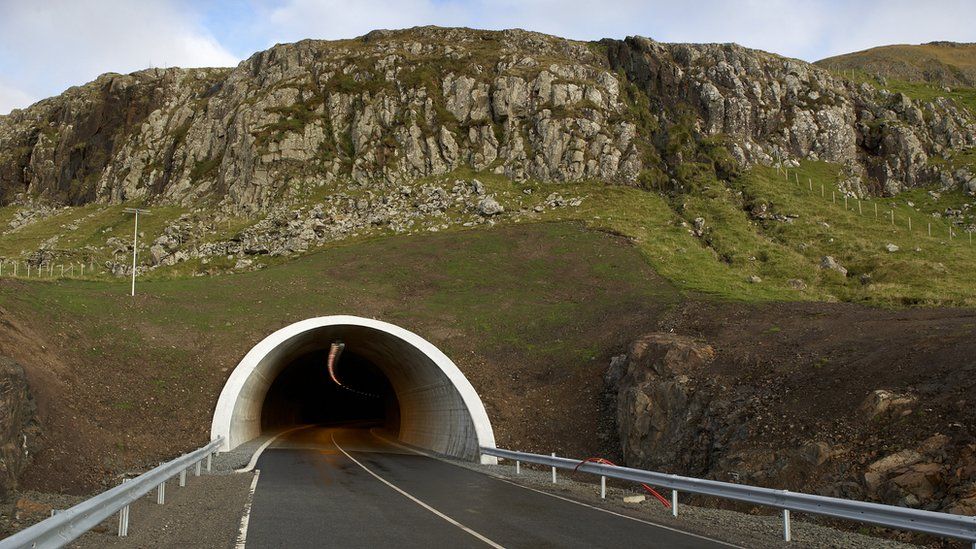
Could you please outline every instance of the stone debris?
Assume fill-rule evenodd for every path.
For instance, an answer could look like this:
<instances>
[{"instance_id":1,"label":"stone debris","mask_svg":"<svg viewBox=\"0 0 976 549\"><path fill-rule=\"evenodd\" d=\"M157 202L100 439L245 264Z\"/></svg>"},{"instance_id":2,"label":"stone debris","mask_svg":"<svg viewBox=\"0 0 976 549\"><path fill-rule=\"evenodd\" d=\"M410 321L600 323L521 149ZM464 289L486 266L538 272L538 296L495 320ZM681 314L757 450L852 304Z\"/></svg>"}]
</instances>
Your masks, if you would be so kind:
<instances>
[{"instance_id":1,"label":"stone debris","mask_svg":"<svg viewBox=\"0 0 976 549\"><path fill-rule=\"evenodd\" d=\"M824 256L821 260L819 265L821 269L826 270L832 270L840 273L846 277L848 272L847 269L842 266L831 256Z\"/></svg>"}]
</instances>

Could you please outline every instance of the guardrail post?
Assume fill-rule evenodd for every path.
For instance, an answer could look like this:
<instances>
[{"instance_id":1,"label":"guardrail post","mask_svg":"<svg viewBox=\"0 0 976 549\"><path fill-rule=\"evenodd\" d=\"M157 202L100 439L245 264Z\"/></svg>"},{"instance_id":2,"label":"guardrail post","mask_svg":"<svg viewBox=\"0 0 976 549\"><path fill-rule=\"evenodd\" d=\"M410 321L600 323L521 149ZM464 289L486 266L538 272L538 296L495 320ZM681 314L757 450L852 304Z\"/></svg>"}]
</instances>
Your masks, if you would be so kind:
<instances>
[{"instance_id":1,"label":"guardrail post","mask_svg":"<svg viewBox=\"0 0 976 549\"><path fill-rule=\"evenodd\" d=\"M601 482L600 495L601 499L605 499L606 497L606 476L602 475L601 476Z\"/></svg>"},{"instance_id":2,"label":"guardrail post","mask_svg":"<svg viewBox=\"0 0 976 549\"><path fill-rule=\"evenodd\" d=\"M516 460L515 465L515 471L517 475L520 475L520 461L518 460Z\"/></svg>"},{"instance_id":3,"label":"guardrail post","mask_svg":"<svg viewBox=\"0 0 976 549\"><path fill-rule=\"evenodd\" d=\"M165 487L166 483L163 481L158 485L157 490L157 504L161 505L165 503Z\"/></svg>"},{"instance_id":4,"label":"guardrail post","mask_svg":"<svg viewBox=\"0 0 976 549\"><path fill-rule=\"evenodd\" d=\"M556 484L557 480L557 475L556 468L554 465L552 468L552 483ZM556 455L554 451L551 455L555 459Z\"/></svg>"},{"instance_id":5,"label":"guardrail post","mask_svg":"<svg viewBox=\"0 0 976 549\"><path fill-rule=\"evenodd\" d=\"M195 476L199 477L201 474L201 467L202 461L198 461L195 465Z\"/></svg>"},{"instance_id":6,"label":"guardrail post","mask_svg":"<svg viewBox=\"0 0 976 549\"><path fill-rule=\"evenodd\" d=\"M678 514L678 491L673 489L671 495L672 513L673 517L677 518Z\"/></svg>"},{"instance_id":7,"label":"guardrail post","mask_svg":"<svg viewBox=\"0 0 976 549\"><path fill-rule=\"evenodd\" d=\"M212 459L213 455L212 453L208 453L206 463L206 468L208 473L212 471Z\"/></svg>"},{"instance_id":8,"label":"guardrail post","mask_svg":"<svg viewBox=\"0 0 976 549\"><path fill-rule=\"evenodd\" d=\"M119 514L118 537L127 537L129 518L129 506L127 505L120 509ZM123 479L121 484L124 484L129 479Z\"/></svg>"},{"instance_id":9,"label":"guardrail post","mask_svg":"<svg viewBox=\"0 0 976 549\"><path fill-rule=\"evenodd\" d=\"M181 487L185 487L186 485L186 469L182 469L180 472L179 477L179 486Z\"/></svg>"},{"instance_id":10,"label":"guardrail post","mask_svg":"<svg viewBox=\"0 0 976 549\"><path fill-rule=\"evenodd\" d=\"M790 512L788 509L783 509L784 533L784 541L789 542L791 541L791 535Z\"/></svg>"}]
</instances>

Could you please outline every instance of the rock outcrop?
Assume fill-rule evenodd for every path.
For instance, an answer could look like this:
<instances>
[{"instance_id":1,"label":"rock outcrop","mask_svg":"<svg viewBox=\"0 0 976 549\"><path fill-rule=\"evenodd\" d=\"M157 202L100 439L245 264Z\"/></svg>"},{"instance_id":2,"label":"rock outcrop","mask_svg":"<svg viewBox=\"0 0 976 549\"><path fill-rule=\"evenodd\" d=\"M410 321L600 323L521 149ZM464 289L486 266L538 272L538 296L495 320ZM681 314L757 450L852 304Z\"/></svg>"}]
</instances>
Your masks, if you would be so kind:
<instances>
[{"instance_id":1,"label":"rock outcrop","mask_svg":"<svg viewBox=\"0 0 976 549\"><path fill-rule=\"evenodd\" d=\"M853 420L863 432L880 431L868 437L870 444L860 445L849 428L841 437L827 432L798 433L770 404L782 387L729 374L727 366L712 367L716 354L708 343L672 333L651 333L634 341L627 354L614 357L604 379L611 398L615 398L617 427L623 456L628 466L755 485L965 514L976 512L976 444L960 436L951 437L936 432L917 444L897 438L897 431L886 431L919 406L918 396L881 389L872 391L857 408Z\"/></svg>"},{"instance_id":2,"label":"rock outcrop","mask_svg":"<svg viewBox=\"0 0 976 549\"><path fill-rule=\"evenodd\" d=\"M813 157L845 164L860 191L894 192L940 178L927 159L976 142L972 120L945 98L926 103L843 81L812 65L732 45L661 44L644 38L586 43L518 30L496 32L425 27L400 31L376 31L357 39L328 42L307 40L260 51L234 69L151 69L127 75L110 74L0 119L0 201L43 199L60 204L106 203L137 199L184 205L216 204L235 212L267 211L287 200L334 181L390 187L463 168L494 172L515 180L563 181L600 180L619 184L685 187L704 172L726 178L742 165Z\"/></svg>"},{"instance_id":3,"label":"rock outcrop","mask_svg":"<svg viewBox=\"0 0 976 549\"><path fill-rule=\"evenodd\" d=\"M33 447L38 430L35 405L22 367L12 359L0 356L0 501L7 499L11 492L17 488L19 477L30 462L31 456L29 449Z\"/></svg>"},{"instance_id":4,"label":"rock outcrop","mask_svg":"<svg viewBox=\"0 0 976 549\"><path fill-rule=\"evenodd\" d=\"M812 65L731 44L666 44L635 36L623 41L603 41L608 45L610 64L643 90L657 106L666 128L684 124L708 136L723 136L732 155L742 164L804 158L825 160L845 165L850 173L870 183L857 191L893 194L910 187L936 181L939 173L928 164L929 157L976 143L976 130L970 114L942 98L926 104L914 101L903 94L880 91L866 84L857 85ZM695 115L688 119L686 109Z\"/></svg>"}]
</instances>

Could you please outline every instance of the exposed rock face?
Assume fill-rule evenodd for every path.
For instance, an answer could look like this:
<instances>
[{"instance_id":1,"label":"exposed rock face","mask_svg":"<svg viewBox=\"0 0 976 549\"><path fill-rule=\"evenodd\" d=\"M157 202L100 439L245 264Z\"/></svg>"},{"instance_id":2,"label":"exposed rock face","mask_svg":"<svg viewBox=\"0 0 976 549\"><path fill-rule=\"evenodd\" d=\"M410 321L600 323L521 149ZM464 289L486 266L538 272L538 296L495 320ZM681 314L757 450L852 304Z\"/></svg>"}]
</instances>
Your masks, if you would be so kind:
<instances>
[{"instance_id":1,"label":"exposed rock face","mask_svg":"<svg viewBox=\"0 0 976 549\"><path fill-rule=\"evenodd\" d=\"M903 95L880 92L867 85L856 86L810 64L728 44L665 44L638 37L620 41L606 41L612 66L623 70L629 79L643 89L670 122L680 121L680 108L692 108L696 128L708 135L724 135L731 139L730 151L741 162L770 162L774 159L812 158L845 164L852 173L872 177L880 186L873 190L892 193L936 179L936 174L927 165L928 156L976 143L976 128L968 114L942 99L922 105Z\"/></svg>"},{"instance_id":2,"label":"exposed rock face","mask_svg":"<svg viewBox=\"0 0 976 549\"><path fill-rule=\"evenodd\" d=\"M802 158L818 158L844 163L852 173L879 183L875 190L894 192L938 177L926 164L928 156L975 143L973 124L947 100L925 104L846 83L811 65L731 45L668 45L640 38L589 44L518 30L495 32L460 29L419 28L402 31L376 31L359 39L329 42L308 40L259 52L233 69L153 69L126 75L110 74L0 119L0 201L37 197L70 204L138 199L187 205L210 201L237 212L266 211L317 186L340 179L373 186L393 186L463 167L493 171L515 180L572 181L595 179L623 184L682 180L682 164L708 160L723 177L738 164Z\"/></svg>"},{"instance_id":3,"label":"exposed rock face","mask_svg":"<svg viewBox=\"0 0 976 549\"><path fill-rule=\"evenodd\" d=\"M637 340L631 347L627 357L614 360L607 378L617 389L617 416L620 439L624 456L628 465L660 470L672 470L677 467L683 470L696 469L705 464L698 460L707 459L707 441L696 438L696 434L709 419L705 417L710 404L697 389L688 373L702 366L714 357L712 348L686 337L664 333L654 333Z\"/></svg>"},{"instance_id":4,"label":"exposed rock face","mask_svg":"<svg viewBox=\"0 0 976 549\"><path fill-rule=\"evenodd\" d=\"M840 497L878 501L890 504L968 514L976 510L976 444L937 433L917 444L895 445L898 450L855 452L850 444L827 443L828 433L813 433L813 438L793 437L786 433L770 433L764 420L772 411L764 405L778 388L719 374L710 366L716 354L708 344L673 333L652 333L633 342L627 355L614 357L604 379L609 391L616 397L619 438L627 466L777 488L821 493ZM875 426L889 424L911 413L919 402L916 396L879 389L870 393L858 409L857 421Z\"/></svg>"},{"instance_id":5,"label":"exposed rock face","mask_svg":"<svg viewBox=\"0 0 976 549\"><path fill-rule=\"evenodd\" d=\"M38 429L35 414L35 406L22 367L10 358L0 356L0 500L5 500L11 492L17 488L19 477L29 463L31 457L29 449L33 446Z\"/></svg>"},{"instance_id":6,"label":"exposed rock face","mask_svg":"<svg viewBox=\"0 0 976 549\"><path fill-rule=\"evenodd\" d=\"M502 173L516 180L564 181L591 178L622 182L634 182L640 167L634 124L624 118L618 80L610 71L605 58L584 44L521 31L483 32L454 29L418 29L400 32L374 32L360 39L335 42L303 41L258 53L233 70L152 70L126 76L110 75L0 120L0 144L7 151L0 160L0 185L11 193L23 191L79 203L92 200L109 201L146 197L186 204L210 197L239 210L266 210L283 196L339 177L370 185L395 184L447 172L462 166ZM92 141L88 126L100 128L103 141ZM113 124L125 113L125 124Z\"/></svg>"}]
</instances>

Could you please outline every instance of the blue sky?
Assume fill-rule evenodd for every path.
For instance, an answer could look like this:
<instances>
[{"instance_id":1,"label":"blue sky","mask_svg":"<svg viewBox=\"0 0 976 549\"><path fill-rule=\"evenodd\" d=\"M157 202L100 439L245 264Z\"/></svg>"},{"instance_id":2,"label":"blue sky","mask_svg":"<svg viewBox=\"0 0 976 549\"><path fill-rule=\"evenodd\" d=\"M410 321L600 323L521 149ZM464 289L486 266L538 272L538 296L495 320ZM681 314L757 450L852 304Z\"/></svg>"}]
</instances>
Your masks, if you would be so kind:
<instances>
[{"instance_id":1,"label":"blue sky","mask_svg":"<svg viewBox=\"0 0 976 549\"><path fill-rule=\"evenodd\" d=\"M810 61L878 45L946 40L976 42L976 0L800 0L678 1L646 0L359 0L0 0L0 115L89 80L104 72L129 72L151 66L232 66L253 53L277 43L310 38L329 39L355 37L377 28L399 28L428 24L496 29L518 27L583 40L641 35L668 42L734 42Z\"/></svg>"}]
</instances>

